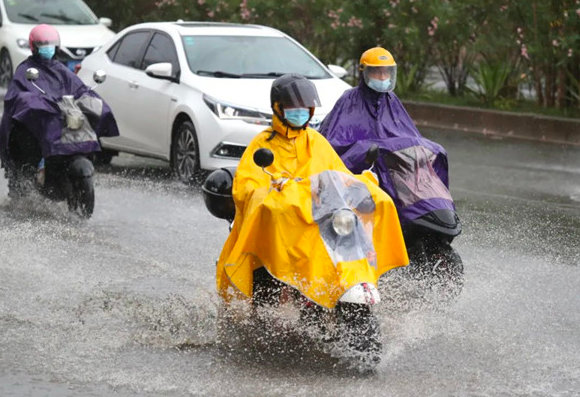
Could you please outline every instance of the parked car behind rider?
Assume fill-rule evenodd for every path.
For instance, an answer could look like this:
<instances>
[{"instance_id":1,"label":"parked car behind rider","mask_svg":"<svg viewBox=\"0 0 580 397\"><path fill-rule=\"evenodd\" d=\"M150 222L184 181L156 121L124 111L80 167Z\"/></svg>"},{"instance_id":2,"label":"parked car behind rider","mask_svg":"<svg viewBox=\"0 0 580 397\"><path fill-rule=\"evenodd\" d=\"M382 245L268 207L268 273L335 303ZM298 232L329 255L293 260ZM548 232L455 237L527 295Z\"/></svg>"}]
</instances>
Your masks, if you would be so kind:
<instances>
[{"instance_id":1,"label":"parked car behind rider","mask_svg":"<svg viewBox=\"0 0 580 397\"><path fill-rule=\"evenodd\" d=\"M49 1L27 0L0 0L0 87L7 87L13 75L15 67L31 55L28 43L28 36L31 29L36 25L45 23L56 27L61 37L62 44L55 58L65 64L70 70L74 70L86 56L114 36L113 32L107 28L113 23L109 18L98 18L82 0L53 0Z\"/></svg>"}]
</instances>

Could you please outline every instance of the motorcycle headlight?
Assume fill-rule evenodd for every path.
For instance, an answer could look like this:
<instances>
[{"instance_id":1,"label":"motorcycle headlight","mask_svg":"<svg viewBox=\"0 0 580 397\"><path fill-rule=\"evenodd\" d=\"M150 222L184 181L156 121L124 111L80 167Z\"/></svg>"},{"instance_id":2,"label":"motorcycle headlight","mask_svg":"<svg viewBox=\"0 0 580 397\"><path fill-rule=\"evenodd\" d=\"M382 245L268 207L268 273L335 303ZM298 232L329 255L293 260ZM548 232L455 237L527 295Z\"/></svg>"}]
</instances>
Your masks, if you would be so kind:
<instances>
[{"instance_id":1,"label":"motorcycle headlight","mask_svg":"<svg viewBox=\"0 0 580 397\"><path fill-rule=\"evenodd\" d=\"M332 226L334 230L338 235L342 236L346 236L352 233L354 229L356 222L356 215L352 211L345 209L341 209L334 213L332 220Z\"/></svg>"},{"instance_id":2,"label":"motorcycle headlight","mask_svg":"<svg viewBox=\"0 0 580 397\"><path fill-rule=\"evenodd\" d=\"M212 111L215 114L221 119L240 120L253 124L263 125L267 126L271 124L271 119L269 116L254 109L245 108L238 106L220 102L204 94L203 98L205 103Z\"/></svg>"}]
</instances>

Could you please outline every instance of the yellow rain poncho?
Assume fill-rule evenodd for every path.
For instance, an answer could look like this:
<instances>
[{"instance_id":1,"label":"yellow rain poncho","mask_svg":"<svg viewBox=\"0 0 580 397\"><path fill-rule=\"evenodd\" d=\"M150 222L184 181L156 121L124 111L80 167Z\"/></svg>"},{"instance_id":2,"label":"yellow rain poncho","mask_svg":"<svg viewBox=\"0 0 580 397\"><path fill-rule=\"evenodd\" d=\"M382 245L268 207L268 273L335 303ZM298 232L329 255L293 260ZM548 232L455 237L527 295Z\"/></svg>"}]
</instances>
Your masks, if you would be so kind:
<instances>
[{"instance_id":1,"label":"yellow rain poncho","mask_svg":"<svg viewBox=\"0 0 580 397\"><path fill-rule=\"evenodd\" d=\"M376 205L373 216L370 220L372 240L375 251L355 260L341 261L330 257L320 233L319 225L313 218L313 197L309 177L331 169L346 174L345 178L354 180L353 175L345 166L325 138L310 127L298 130L288 128L274 115L272 127L257 135L244 152L235 175L233 190L236 212L232 230L224 246L217 264L217 287L221 296L226 299L252 296L253 271L263 265L274 278L298 289L301 293L318 304L332 309L344 293L351 287L362 282L376 283L381 274L391 269L409 263L396 210L391 198L379 188L373 178L362 174L356 177L366 185ZM266 170L277 176L292 176L280 191L271 188L271 177L253 162L253 153L260 148L269 148L274 154L274 161Z\"/></svg>"}]
</instances>

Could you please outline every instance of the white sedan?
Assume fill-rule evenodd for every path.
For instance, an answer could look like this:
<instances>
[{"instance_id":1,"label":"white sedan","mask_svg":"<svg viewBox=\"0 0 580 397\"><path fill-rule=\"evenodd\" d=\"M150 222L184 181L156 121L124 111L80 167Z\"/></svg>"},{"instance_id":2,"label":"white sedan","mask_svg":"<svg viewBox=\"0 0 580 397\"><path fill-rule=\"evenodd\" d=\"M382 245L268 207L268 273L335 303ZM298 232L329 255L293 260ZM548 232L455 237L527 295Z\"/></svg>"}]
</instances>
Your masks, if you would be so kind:
<instances>
[{"instance_id":1,"label":"white sedan","mask_svg":"<svg viewBox=\"0 0 580 397\"><path fill-rule=\"evenodd\" d=\"M84 57L92 52L94 48L102 45L114 36L113 32L107 28L113 22L108 18L98 18L82 0L53 0L49 1L27 0L0 0L0 87L7 87L17 66L32 54L29 45L29 32L35 26L42 23L53 25L59 32L61 40L61 45L55 57L73 71Z\"/></svg>"},{"instance_id":2,"label":"white sedan","mask_svg":"<svg viewBox=\"0 0 580 397\"><path fill-rule=\"evenodd\" d=\"M300 73L313 81L317 88L322 105L316 112L310 126L316 128L344 91L351 87L339 78L346 74L345 69L332 65L327 67L297 42L280 31L265 26L219 23L182 22L140 23L123 30L104 46L83 60L79 75L90 86L94 71L101 69L107 73L107 81L96 89L111 107L119 125L120 137L102 139L102 145L109 153L124 152L162 159L170 162L177 176L185 183L192 181L199 169L213 169L237 164L246 146L256 134L266 128L271 122L270 87L275 78L290 72Z\"/></svg>"}]
</instances>

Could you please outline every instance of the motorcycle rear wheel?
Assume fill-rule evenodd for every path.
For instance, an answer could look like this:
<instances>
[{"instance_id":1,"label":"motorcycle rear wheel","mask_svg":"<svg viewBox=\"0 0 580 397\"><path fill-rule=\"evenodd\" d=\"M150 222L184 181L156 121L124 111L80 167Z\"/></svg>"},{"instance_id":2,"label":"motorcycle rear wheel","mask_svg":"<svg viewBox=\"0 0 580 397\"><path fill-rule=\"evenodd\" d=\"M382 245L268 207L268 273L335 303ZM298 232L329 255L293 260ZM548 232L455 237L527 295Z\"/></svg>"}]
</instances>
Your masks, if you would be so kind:
<instances>
[{"instance_id":1,"label":"motorcycle rear wheel","mask_svg":"<svg viewBox=\"0 0 580 397\"><path fill-rule=\"evenodd\" d=\"M69 211L76 213L81 217L87 219L92 216L94 209L95 201L93 180L92 176L76 179L78 180L72 182L72 190L71 194L67 199Z\"/></svg>"}]
</instances>

